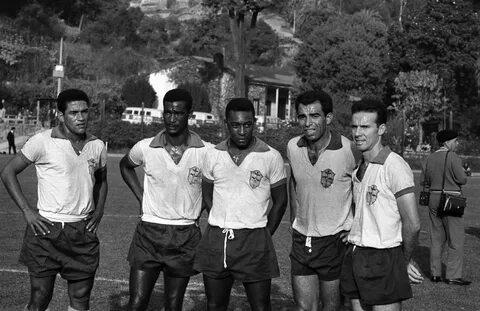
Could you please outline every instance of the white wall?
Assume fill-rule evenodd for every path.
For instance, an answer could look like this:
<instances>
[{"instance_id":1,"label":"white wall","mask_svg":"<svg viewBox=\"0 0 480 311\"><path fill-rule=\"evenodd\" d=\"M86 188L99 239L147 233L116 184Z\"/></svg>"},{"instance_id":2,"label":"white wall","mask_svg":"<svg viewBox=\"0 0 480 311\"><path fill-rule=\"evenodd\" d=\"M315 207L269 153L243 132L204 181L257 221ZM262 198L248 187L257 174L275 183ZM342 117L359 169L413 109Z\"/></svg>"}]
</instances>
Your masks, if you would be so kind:
<instances>
[{"instance_id":1,"label":"white wall","mask_svg":"<svg viewBox=\"0 0 480 311\"><path fill-rule=\"evenodd\" d=\"M169 90L177 87L177 84L170 80L168 76L169 70L163 70L156 73L149 74L149 82L155 91L157 96L158 109L163 110L163 97Z\"/></svg>"}]
</instances>

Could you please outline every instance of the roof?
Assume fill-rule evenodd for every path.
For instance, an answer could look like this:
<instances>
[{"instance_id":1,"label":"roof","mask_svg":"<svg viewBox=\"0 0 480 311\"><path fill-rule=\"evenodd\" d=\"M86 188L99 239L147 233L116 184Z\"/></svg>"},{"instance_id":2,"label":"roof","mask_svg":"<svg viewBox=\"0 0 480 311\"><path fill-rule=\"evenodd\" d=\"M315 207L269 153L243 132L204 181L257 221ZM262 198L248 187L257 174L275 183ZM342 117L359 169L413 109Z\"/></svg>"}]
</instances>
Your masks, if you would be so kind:
<instances>
[{"instance_id":1,"label":"roof","mask_svg":"<svg viewBox=\"0 0 480 311\"><path fill-rule=\"evenodd\" d=\"M245 73L251 84L272 85L276 85L281 86L292 87L294 83L295 77L295 70L287 68L272 67L268 67L249 64L246 67ZM213 59L209 57L193 56L194 59L205 62L210 63L214 63ZM233 73L234 63L226 63L225 66Z\"/></svg>"}]
</instances>

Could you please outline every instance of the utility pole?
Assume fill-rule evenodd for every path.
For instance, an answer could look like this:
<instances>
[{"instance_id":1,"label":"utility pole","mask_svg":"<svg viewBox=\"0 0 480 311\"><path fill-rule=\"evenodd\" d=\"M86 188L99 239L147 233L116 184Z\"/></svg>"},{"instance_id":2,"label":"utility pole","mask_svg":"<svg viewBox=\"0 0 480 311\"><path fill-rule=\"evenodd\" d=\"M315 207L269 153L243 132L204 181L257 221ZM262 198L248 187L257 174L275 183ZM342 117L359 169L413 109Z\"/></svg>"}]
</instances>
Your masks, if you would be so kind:
<instances>
[{"instance_id":1,"label":"utility pole","mask_svg":"<svg viewBox=\"0 0 480 311\"><path fill-rule=\"evenodd\" d=\"M144 135L144 103L142 100L141 120L141 139L143 139Z\"/></svg>"},{"instance_id":2,"label":"utility pole","mask_svg":"<svg viewBox=\"0 0 480 311\"><path fill-rule=\"evenodd\" d=\"M57 92L56 94L58 98L58 96L61 91L62 84L62 80L64 77L64 66L62 65L63 51L63 38L62 36L60 43L59 59L59 63L56 65L54 70L53 71L53 77L56 78L57 78Z\"/></svg>"}]
</instances>

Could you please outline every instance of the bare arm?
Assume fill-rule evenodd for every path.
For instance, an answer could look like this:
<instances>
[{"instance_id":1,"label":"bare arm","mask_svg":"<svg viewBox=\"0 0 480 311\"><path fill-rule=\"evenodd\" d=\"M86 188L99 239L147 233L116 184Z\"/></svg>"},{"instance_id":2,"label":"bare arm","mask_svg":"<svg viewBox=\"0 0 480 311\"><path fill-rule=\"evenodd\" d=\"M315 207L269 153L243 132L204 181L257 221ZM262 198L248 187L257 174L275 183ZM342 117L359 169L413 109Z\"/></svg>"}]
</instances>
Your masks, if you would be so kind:
<instances>
[{"instance_id":1,"label":"bare arm","mask_svg":"<svg viewBox=\"0 0 480 311\"><path fill-rule=\"evenodd\" d=\"M296 182L293 174L293 170L291 170L291 177L289 183L289 193L290 213L290 226L293 225L294 220L295 220L297 208L296 187Z\"/></svg>"},{"instance_id":2,"label":"bare arm","mask_svg":"<svg viewBox=\"0 0 480 311\"><path fill-rule=\"evenodd\" d=\"M106 166L100 169L95 172L95 183L93 189L93 198L95 207L95 211L87 217L88 223L86 229L92 232L96 232L99 224L103 216L104 212L104 206L108 190L107 177L107 171Z\"/></svg>"},{"instance_id":3,"label":"bare arm","mask_svg":"<svg viewBox=\"0 0 480 311\"><path fill-rule=\"evenodd\" d=\"M20 186L17 176L20 173L30 164L19 154L11 160L5 167L1 173L1 178L8 192L14 201L21 210L28 225L34 233L35 235L40 234L44 235L50 232L48 227L54 224L40 215L35 207L30 206Z\"/></svg>"},{"instance_id":4,"label":"bare arm","mask_svg":"<svg viewBox=\"0 0 480 311\"><path fill-rule=\"evenodd\" d=\"M285 212L287 205L288 200L287 195L287 187L286 183L278 186L274 188L271 188L272 207L268 215L267 227L272 236L280 224L280 223Z\"/></svg>"},{"instance_id":5,"label":"bare arm","mask_svg":"<svg viewBox=\"0 0 480 311\"><path fill-rule=\"evenodd\" d=\"M135 171L135 166L131 164L128 158L128 153L121 159L120 164L120 171L123 179L127 185L131 190L140 204L141 207L143 196L143 187L141 184Z\"/></svg>"},{"instance_id":6,"label":"bare arm","mask_svg":"<svg viewBox=\"0 0 480 311\"><path fill-rule=\"evenodd\" d=\"M403 250L406 261L408 263L407 267L407 271L411 282L415 283L419 283L423 281L423 278L419 270L417 265L413 259L412 254L417 245L420 228L420 221L417 208L415 194L413 193L407 193L396 199L396 200L402 223L402 230Z\"/></svg>"},{"instance_id":7,"label":"bare arm","mask_svg":"<svg viewBox=\"0 0 480 311\"><path fill-rule=\"evenodd\" d=\"M213 193L214 185L213 183L202 180L202 209L205 209L209 213L212 207L213 203Z\"/></svg>"}]
</instances>

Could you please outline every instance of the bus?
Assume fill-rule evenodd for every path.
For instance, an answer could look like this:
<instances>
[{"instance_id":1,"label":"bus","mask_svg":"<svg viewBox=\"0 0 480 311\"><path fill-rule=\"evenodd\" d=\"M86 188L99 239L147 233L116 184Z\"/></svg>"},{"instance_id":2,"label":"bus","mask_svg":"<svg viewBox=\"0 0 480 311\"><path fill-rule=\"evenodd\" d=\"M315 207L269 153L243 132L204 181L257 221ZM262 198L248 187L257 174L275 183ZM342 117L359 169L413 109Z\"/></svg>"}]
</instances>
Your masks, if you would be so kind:
<instances>
[{"instance_id":1,"label":"bus","mask_svg":"<svg viewBox=\"0 0 480 311\"><path fill-rule=\"evenodd\" d=\"M191 118L189 120L189 125L197 126L198 127L202 125L209 124L217 124L218 122L217 118L211 113L193 111Z\"/></svg>"},{"instance_id":2,"label":"bus","mask_svg":"<svg viewBox=\"0 0 480 311\"><path fill-rule=\"evenodd\" d=\"M142 107L127 107L122 114L121 120L134 124L140 124L142 121ZM162 114L162 110L151 108L143 108L143 120L144 124L148 125L154 123L163 123Z\"/></svg>"}]
</instances>

